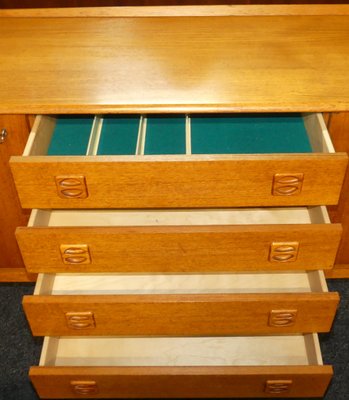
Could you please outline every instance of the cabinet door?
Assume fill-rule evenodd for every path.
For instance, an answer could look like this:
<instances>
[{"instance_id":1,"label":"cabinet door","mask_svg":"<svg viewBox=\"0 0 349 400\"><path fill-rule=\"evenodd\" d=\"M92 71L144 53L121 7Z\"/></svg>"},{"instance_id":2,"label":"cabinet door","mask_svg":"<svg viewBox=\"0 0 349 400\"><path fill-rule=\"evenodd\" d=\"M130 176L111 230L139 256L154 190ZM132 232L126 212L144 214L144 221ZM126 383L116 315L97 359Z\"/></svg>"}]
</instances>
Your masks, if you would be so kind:
<instances>
[{"instance_id":1,"label":"cabinet door","mask_svg":"<svg viewBox=\"0 0 349 400\"><path fill-rule=\"evenodd\" d=\"M27 222L29 215L29 211L23 210L20 206L10 170L8 162L11 155L18 155L22 153L29 133L29 129L27 117L23 115L0 115L0 131L6 130L7 134L0 145L0 194L0 241L1 245L0 260L0 281L18 281L29 280L25 272L23 262L15 239L14 232L17 226Z\"/></svg>"}]
</instances>

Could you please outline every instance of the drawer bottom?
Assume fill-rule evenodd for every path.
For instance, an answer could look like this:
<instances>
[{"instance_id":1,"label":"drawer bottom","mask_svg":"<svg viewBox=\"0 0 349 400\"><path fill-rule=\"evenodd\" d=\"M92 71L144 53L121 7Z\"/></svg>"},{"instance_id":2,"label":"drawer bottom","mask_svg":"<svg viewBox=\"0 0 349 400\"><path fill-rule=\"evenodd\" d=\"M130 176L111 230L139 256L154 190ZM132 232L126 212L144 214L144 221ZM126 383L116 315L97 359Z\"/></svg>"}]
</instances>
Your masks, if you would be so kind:
<instances>
[{"instance_id":1,"label":"drawer bottom","mask_svg":"<svg viewBox=\"0 0 349 400\"><path fill-rule=\"evenodd\" d=\"M253 337L150 338L46 338L39 367L32 367L30 373L32 381L40 396L46 398L159 398L262 397L318 397L324 394L332 375L332 367L322 365L317 334L304 335Z\"/></svg>"}]
</instances>

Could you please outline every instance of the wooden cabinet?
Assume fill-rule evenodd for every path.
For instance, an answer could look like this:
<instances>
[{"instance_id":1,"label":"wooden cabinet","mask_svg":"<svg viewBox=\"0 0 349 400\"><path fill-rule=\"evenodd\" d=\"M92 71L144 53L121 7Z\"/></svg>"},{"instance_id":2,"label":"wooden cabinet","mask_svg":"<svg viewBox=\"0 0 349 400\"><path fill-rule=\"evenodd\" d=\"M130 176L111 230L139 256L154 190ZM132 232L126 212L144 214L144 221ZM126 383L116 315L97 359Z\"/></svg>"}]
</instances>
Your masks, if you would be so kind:
<instances>
[{"instance_id":1,"label":"wooden cabinet","mask_svg":"<svg viewBox=\"0 0 349 400\"><path fill-rule=\"evenodd\" d=\"M17 226L27 223L29 216L29 210L23 210L20 205L17 195L9 165L10 156L22 154L25 145L29 134L29 126L25 115L0 115L0 131L5 129L7 134L0 146L0 174L1 178L0 183L0 226L1 224L0 235L1 248L0 257L0 281L24 281L34 278L27 275L17 243L14 234Z\"/></svg>"},{"instance_id":2,"label":"wooden cabinet","mask_svg":"<svg viewBox=\"0 0 349 400\"><path fill-rule=\"evenodd\" d=\"M40 396L47 398L95 397L99 398L292 397L317 397L323 395L332 375L332 368L323 364L316 332L330 330L338 301L337 293L328 293L322 270L332 266L340 239L341 227L330 223L325 206L337 204L347 165L346 153L335 153L320 112L349 111L349 94L345 84L349 78L349 60L341 55L349 51L349 7L223 7L191 8L1 11L0 50L9 55L0 66L0 112L43 114L34 125L24 155L11 159L14 176L23 206L44 208L33 212L28 226L16 231L28 270L40 273L34 296L24 298L24 305L33 334L46 335L40 365L31 368L30 376ZM260 119L287 112L288 117L304 112L306 117L300 118L310 148L306 151L269 150L248 152L227 150L232 140L216 146L224 136L222 129L212 135L209 150L197 151L197 144L205 142L209 127L229 124L236 118ZM105 140L105 126L132 119L136 127L131 133L118 128L101 154L98 149ZM169 132L171 145L149 146L152 126L166 122L161 139ZM287 141L288 126L284 126L268 144L286 144L287 150L295 140ZM55 137L61 114L67 114L60 139ZM132 152L113 150L116 142L131 144ZM273 129L257 129L259 139L271 138ZM330 64L318 55L332 53ZM30 45L34 41L40 49L40 56ZM248 130L245 125L242 141L245 145ZM12 62L21 54L21 65Z\"/></svg>"}]
</instances>

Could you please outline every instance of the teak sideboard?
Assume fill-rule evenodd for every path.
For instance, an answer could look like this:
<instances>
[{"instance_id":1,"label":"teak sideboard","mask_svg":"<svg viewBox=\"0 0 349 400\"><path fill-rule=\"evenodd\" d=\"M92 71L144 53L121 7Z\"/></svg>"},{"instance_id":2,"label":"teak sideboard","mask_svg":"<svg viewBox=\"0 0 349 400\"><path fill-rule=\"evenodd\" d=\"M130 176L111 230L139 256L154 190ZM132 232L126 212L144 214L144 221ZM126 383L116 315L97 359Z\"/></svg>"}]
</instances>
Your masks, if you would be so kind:
<instances>
[{"instance_id":1,"label":"teak sideboard","mask_svg":"<svg viewBox=\"0 0 349 400\"><path fill-rule=\"evenodd\" d=\"M23 298L24 309L33 334L45 337L40 366L31 367L30 376L40 398L119 398L319 397L324 394L332 376L332 366L323 365L317 333L330 331L340 296L328 292L324 274L343 276L346 272L331 272L337 255L345 271L345 242L341 241L343 219L346 238L347 180L347 136L336 126L349 110L349 6L316 6L240 6L14 10L0 10L0 44L3 56L0 65L0 112L18 123L22 118L24 137L31 130L23 155L14 155L9 163L22 208L33 209L28 223L17 228L16 237L28 273L38 277L34 295ZM326 206L330 206L331 223Z\"/></svg>"}]
</instances>

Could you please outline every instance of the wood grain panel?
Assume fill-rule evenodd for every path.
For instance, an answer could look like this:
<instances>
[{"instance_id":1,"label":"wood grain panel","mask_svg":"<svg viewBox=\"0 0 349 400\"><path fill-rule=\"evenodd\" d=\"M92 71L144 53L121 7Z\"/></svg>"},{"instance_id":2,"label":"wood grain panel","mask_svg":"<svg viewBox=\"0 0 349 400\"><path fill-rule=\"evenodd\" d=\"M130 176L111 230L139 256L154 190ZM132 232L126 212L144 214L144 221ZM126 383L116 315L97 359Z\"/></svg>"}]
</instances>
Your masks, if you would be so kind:
<instances>
[{"instance_id":1,"label":"wood grain panel","mask_svg":"<svg viewBox=\"0 0 349 400\"><path fill-rule=\"evenodd\" d=\"M333 269L325 271L325 277L329 279L334 278L338 279L349 278L349 265L347 264L336 264Z\"/></svg>"},{"instance_id":2,"label":"wood grain panel","mask_svg":"<svg viewBox=\"0 0 349 400\"><path fill-rule=\"evenodd\" d=\"M43 156L23 157L12 157L11 166L19 196L23 207L39 208L177 208L255 206L275 206L337 204L347 164L347 157L346 153L326 154L306 154L257 155L243 155L143 156L139 158L131 156L47 157ZM57 195L55 176L83 176L86 182L88 194L87 198L62 198ZM274 174L289 174L302 173L304 177L301 193L294 195L276 196L272 194Z\"/></svg>"},{"instance_id":3,"label":"wood grain panel","mask_svg":"<svg viewBox=\"0 0 349 400\"><path fill-rule=\"evenodd\" d=\"M13 267L11 268L0 268L0 282L30 282L35 281L37 276L34 274L29 274L24 267L22 268L17 268Z\"/></svg>"},{"instance_id":4,"label":"wood grain panel","mask_svg":"<svg viewBox=\"0 0 349 400\"><path fill-rule=\"evenodd\" d=\"M169 5L173 6L178 5L195 5L196 7L200 5L219 5L226 4L230 5L235 4L249 5L258 4L287 4L289 7L290 0L209 0L0 0L0 8L4 9L25 8L36 8L41 7L45 8L50 7L84 7L127 6L147 6L148 8L152 6L160 6ZM335 6L328 0L306 0L306 4L325 4L330 3L332 8ZM293 0L291 4L304 4L305 0ZM346 0L336 0L336 4L346 4Z\"/></svg>"},{"instance_id":5,"label":"wood grain panel","mask_svg":"<svg viewBox=\"0 0 349 400\"><path fill-rule=\"evenodd\" d=\"M8 134L4 142L0 146L0 166L1 170L0 191L0 241L1 245L0 260L0 268L6 268L6 274L0 272L0 281L14 280L8 273L10 268L16 269L19 273L19 269L24 267L23 263L14 234L16 227L27 223L29 216L29 212L21 209L13 181L9 165L9 160L11 155L18 155L22 153L29 134L29 129L25 115L12 116L8 115L0 115L0 131L4 128L7 130ZM23 278L29 279L25 276L22 276L25 270L22 270L20 275L16 275L19 281Z\"/></svg>"},{"instance_id":6,"label":"wood grain panel","mask_svg":"<svg viewBox=\"0 0 349 400\"><path fill-rule=\"evenodd\" d=\"M325 269L332 268L341 234L341 225L313 224L293 224L289 225L186 226L140 227L57 227L18 228L16 234L28 272L209 272L243 270L276 270ZM270 262L270 250L272 242L280 242L284 243L299 242L299 252L294 262ZM61 245L82 245L88 245L91 263L64 263L60 249Z\"/></svg>"},{"instance_id":7,"label":"wood grain panel","mask_svg":"<svg viewBox=\"0 0 349 400\"><path fill-rule=\"evenodd\" d=\"M93 381L97 383L99 391L98 398L187 398L246 397L270 397L270 393L264 393L267 380L292 380L293 383L288 393L282 393L280 398L291 397L318 397L323 396L334 372L330 366L288 366L234 367L226 366L224 367L95 367L31 367L30 372L30 377L39 395L44 398L79 398L72 392L71 381Z\"/></svg>"},{"instance_id":8,"label":"wood grain panel","mask_svg":"<svg viewBox=\"0 0 349 400\"><path fill-rule=\"evenodd\" d=\"M25 296L23 301L24 309L34 336L83 336L110 335L151 336L158 335L181 336L204 336L293 333L308 332L326 332L330 330L339 300L338 293L290 293L278 294L218 294L164 295L102 295L86 296L82 295L66 296L59 295L49 296ZM88 312L93 314L95 326L75 330L67 325L66 315L68 313ZM269 321L271 310L295 310L296 315L293 322L273 326Z\"/></svg>"},{"instance_id":9,"label":"wood grain panel","mask_svg":"<svg viewBox=\"0 0 349 400\"><path fill-rule=\"evenodd\" d=\"M349 95L346 89L349 78L349 60L343 56L349 52L349 15L286 16L265 16L146 18L31 18L2 17L0 27L0 52L6 55L0 66L0 113L135 113L167 112L328 111L343 111L349 108ZM40 57L36 51L40 47Z\"/></svg>"},{"instance_id":10,"label":"wood grain panel","mask_svg":"<svg viewBox=\"0 0 349 400\"><path fill-rule=\"evenodd\" d=\"M339 1L334 4L321 5L317 3L327 3L319 1L311 7L302 5L296 3L288 4L284 1L268 1L271 5L265 8L266 0L260 6L257 1L230 1L216 0L206 1L194 0L190 1L160 0L156 1L152 0L148 1L117 1L118 4L113 4L117 0L111 0L108 8L107 4L108 0L103 2L99 1L96 7L91 7L94 0L80 0L85 3L84 7L78 5L76 0L74 7L69 7L68 11L64 6L55 5L62 8L52 8L55 0L51 0L42 5L43 8L23 7L21 10L15 10L16 7L0 7L3 8L10 8L10 10L0 10L0 16L5 17L29 17L33 18L42 17L48 18L57 17L162 17L169 16L173 17L188 16L244 16L248 15L252 16L271 15L308 15L312 16L319 15L349 15L349 7L344 5L338 5L344 2ZM63 3L70 0L57 0ZM170 7L159 7L167 4ZM248 3L248 8L243 4ZM73 6L73 0L69 1ZM287 7L281 5L286 3ZM0 5L4 1L0 0ZM114 5L120 7L110 7ZM215 8L210 6L215 4ZM34 2L39 4L38 0ZM313 3L309 1L306 3Z\"/></svg>"}]
</instances>

